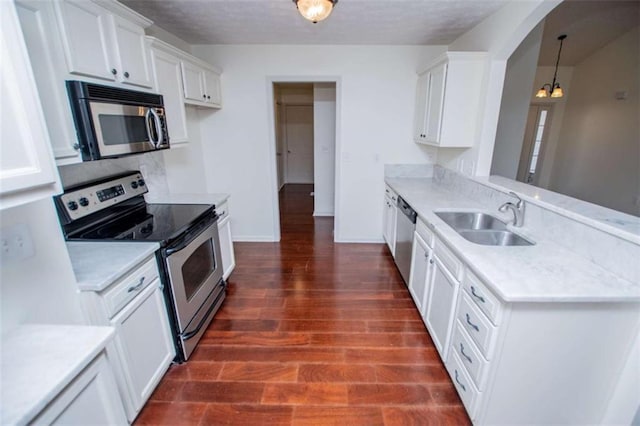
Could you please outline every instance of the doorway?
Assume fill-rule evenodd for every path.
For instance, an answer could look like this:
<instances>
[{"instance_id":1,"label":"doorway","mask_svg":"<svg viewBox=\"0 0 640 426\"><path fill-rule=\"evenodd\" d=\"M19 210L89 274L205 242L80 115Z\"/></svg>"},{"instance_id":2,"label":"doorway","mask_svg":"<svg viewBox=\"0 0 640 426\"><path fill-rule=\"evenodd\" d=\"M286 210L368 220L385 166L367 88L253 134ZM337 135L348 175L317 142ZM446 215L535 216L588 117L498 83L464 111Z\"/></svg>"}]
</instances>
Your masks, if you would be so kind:
<instances>
[{"instance_id":1,"label":"doorway","mask_svg":"<svg viewBox=\"0 0 640 426\"><path fill-rule=\"evenodd\" d=\"M516 180L533 185L538 185L539 174L544 156L544 150L549 134L549 130L551 126L551 118L553 110L553 105L549 104L531 104L528 115Z\"/></svg>"},{"instance_id":2,"label":"doorway","mask_svg":"<svg viewBox=\"0 0 640 426\"><path fill-rule=\"evenodd\" d=\"M293 192L297 193L296 200L301 200L300 189L305 188L312 206L309 216L334 216L335 209L336 139L336 82L272 82L273 100L277 193L280 200L279 207L282 212L282 198Z\"/></svg>"}]
</instances>

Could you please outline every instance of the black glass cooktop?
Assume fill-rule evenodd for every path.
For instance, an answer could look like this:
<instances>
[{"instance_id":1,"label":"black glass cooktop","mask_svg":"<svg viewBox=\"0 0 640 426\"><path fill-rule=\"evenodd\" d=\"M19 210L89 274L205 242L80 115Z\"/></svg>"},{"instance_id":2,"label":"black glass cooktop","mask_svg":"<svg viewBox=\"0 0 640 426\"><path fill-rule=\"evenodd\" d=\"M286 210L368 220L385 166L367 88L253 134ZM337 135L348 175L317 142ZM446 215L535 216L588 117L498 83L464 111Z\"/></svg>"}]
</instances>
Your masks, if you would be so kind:
<instances>
[{"instance_id":1,"label":"black glass cooktop","mask_svg":"<svg viewBox=\"0 0 640 426\"><path fill-rule=\"evenodd\" d=\"M214 205L186 204L144 204L125 215L121 215L111 220L106 221L94 227L86 228L74 235L70 235L68 239L79 240L120 240L160 242L165 244L178 237L191 227L199 222L212 217L214 213Z\"/></svg>"}]
</instances>

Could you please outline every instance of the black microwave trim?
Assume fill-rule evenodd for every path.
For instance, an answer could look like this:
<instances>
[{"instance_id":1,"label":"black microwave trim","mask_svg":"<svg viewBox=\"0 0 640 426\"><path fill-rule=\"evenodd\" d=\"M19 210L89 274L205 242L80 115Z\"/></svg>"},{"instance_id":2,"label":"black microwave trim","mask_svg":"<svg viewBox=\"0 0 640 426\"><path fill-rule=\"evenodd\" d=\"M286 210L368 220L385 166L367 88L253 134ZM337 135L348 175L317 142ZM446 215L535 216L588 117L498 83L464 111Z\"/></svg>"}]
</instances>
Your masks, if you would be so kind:
<instances>
[{"instance_id":1,"label":"black microwave trim","mask_svg":"<svg viewBox=\"0 0 640 426\"><path fill-rule=\"evenodd\" d=\"M159 94L124 89L74 80L69 80L65 82L78 142L78 149L81 155L82 161L91 161L105 159L116 158L144 153L145 152L127 153L120 155L111 155L105 156L101 155L95 136L95 129L89 105L91 101L97 101L115 104L164 108L163 96ZM166 136L166 145L146 152L169 149L169 138L166 132L166 120L163 126Z\"/></svg>"}]
</instances>

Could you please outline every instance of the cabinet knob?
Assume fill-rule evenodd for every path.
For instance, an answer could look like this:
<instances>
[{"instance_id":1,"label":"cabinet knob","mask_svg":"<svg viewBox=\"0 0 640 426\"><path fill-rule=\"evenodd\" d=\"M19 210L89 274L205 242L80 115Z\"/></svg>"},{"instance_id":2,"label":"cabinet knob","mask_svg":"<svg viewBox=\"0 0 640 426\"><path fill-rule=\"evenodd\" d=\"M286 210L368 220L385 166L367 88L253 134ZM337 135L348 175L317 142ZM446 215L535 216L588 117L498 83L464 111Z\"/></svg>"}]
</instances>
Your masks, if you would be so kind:
<instances>
[{"instance_id":1,"label":"cabinet knob","mask_svg":"<svg viewBox=\"0 0 640 426\"><path fill-rule=\"evenodd\" d=\"M433 258L429 260L430 265L431 264L434 264L434 259Z\"/></svg>"},{"instance_id":2,"label":"cabinet knob","mask_svg":"<svg viewBox=\"0 0 640 426\"><path fill-rule=\"evenodd\" d=\"M209 100L212 98L208 95L207 94L207 99Z\"/></svg>"},{"instance_id":3,"label":"cabinet knob","mask_svg":"<svg viewBox=\"0 0 640 426\"><path fill-rule=\"evenodd\" d=\"M80 150L80 145L78 143L74 143L73 145L73 149L77 151Z\"/></svg>"},{"instance_id":4,"label":"cabinet knob","mask_svg":"<svg viewBox=\"0 0 640 426\"><path fill-rule=\"evenodd\" d=\"M207 96L208 95L204 94L202 95L205 100L207 97Z\"/></svg>"},{"instance_id":5,"label":"cabinet knob","mask_svg":"<svg viewBox=\"0 0 640 426\"><path fill-rule=\"evenodd\" d=\"M129 78L129 76L130 76L128 72L125 71L123 75L124 75L125 78Z\"/></svg>"},{"instance_id":6,"label":"cabinet knob","mask_svg":"<svg viewBox=\"0 0 640 426\"><path fill-rule=\"evenodd\" d=\"M114 67L112 70L111 68L111 73L114 75L118 74L117 73L117 71Z\"/></svg>"}]
</instances>

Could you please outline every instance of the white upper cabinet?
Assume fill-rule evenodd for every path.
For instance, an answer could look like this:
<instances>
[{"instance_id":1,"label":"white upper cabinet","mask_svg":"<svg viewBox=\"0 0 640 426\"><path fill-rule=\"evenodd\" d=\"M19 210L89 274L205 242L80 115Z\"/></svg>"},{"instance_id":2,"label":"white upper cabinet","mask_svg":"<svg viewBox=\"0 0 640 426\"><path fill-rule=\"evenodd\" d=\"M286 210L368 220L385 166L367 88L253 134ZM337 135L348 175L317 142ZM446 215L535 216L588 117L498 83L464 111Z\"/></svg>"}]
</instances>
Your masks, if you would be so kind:
<instances>
[{"instance_id":1,"label":"white upper cabinet","mask_svg":"<svg viewBox=\"0 0 640 426\"><path fill-rule=\"evenodd\" d=\"M182 69L185 103L191 104L204 107L220 108L222 105L220 76L221 72L213 67L194 58L190 58L182 60Z\"/></svg>"},{"instance_id":2,"label":"white upper cabinet","mask_svg":"<svg viewBox=\"0 0 640 426\"><path fill-rule=\"evenodd\" d=\"M60 190L57 173L49 147L49 138L38 94L15 7L13 2L0 2L0 56L2 60L0 64L0 147L0 209L27 203L35 200L52 196Z\"/></svg>"},{"instance_id":3,"label":"white upper cabinet","mask_svg":"<svg viewBox=\"0 0 640 426\"><path fill-rule=\"evenodd\" d=\"M145 87L152 87L149 57L144 30L142 27L117 16L113 16L115 36L116 42L113 47L117 50L116 61L118 72L119 81L125 84L135 85Z\"/></svg>"},{"instance_id":4,"label":"white upper cabinet","mask_svg":"<svg viewBox=\"0 0 640 426\"><path fill-rule=\"evenodd\" d=\"M154 74L154 89L158 92L163 95L167 124L171 145L188 142L188 136L186 115L182 82L181 61L181 52L166 44L154 38L148 37L151 42L151 48L152 66Z\"/></svg>"},{"instance_id":5,"label":"white upper cabinet","mask_svg":"<svg viewBox=\"0 0 640 426\"><path fill-rule=\"evenodd\" d=\"M55 2L58 18L60 22L61 34L69 73L73 74L148 88L152 86L148 52L145 42L144 28L149 26L151 22L114 2L107 2L99 4L84 0L60 0ZM104 5L114 9L126 16L125 18L103 7Z\"/></svg>"},{"instance_id":6,"label":"white upper cabinet","mask_svg":"<svg viewBox=\"0 0 640 426\"><path fill-rule=\"evenodd\" d=\"M475 140L478 120L477 115L480 102L480 93L485 64L485 53L479 52L446 52L433 63L429 68L419 74L417 86L414 125L414 138L417 143L427 144L442 147L471 147Z\"/></svg>"},{"instance_id":7,"label":"white upper cabinet","mask_svg":"<svg viewBox=\"0 0 640 426\"><path fill-rule=\"evenodd\" d=\"M69 73L88 76L114 81L116 76L112 72L112 67L109 49L109 34L110 18L103 8L89 1L79 1L65 0L57 3L57 12L61 25L64 51Z\"/></svg>"}]
</instances>

